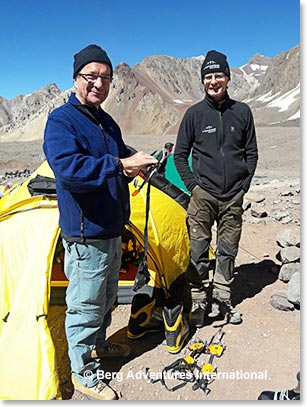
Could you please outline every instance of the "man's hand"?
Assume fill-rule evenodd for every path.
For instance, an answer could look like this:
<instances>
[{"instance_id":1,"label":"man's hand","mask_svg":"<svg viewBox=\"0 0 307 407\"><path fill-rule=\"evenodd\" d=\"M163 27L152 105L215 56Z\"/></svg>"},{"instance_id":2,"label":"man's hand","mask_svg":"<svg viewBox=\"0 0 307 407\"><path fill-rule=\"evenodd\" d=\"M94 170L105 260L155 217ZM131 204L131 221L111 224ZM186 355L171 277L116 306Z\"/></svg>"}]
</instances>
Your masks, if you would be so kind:
<instances>
[{"instance_id":1,"label":"man's hand","mask_svg":"<svg viewBox=\"0 0 307 407\"><path fill-rule=\"evenodd\" d=\"M125 175L132 178L138 175L139 171L142 170L146 170L149 165L155 164L159 161L156 158L149 154L141 151L129 157L120 159L122 163L123 167L123 171Z\"/></svg>"}]
</instances>

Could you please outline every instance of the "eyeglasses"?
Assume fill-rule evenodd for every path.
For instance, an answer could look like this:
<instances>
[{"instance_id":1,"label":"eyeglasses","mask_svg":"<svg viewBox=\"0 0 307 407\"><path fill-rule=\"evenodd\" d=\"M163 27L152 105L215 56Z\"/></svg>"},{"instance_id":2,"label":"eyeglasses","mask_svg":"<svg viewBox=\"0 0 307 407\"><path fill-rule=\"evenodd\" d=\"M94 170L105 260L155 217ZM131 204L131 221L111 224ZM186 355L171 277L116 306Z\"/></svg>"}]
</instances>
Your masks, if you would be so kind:
<instances>
[{"instance_id":1,"label":"eyeglasses","mask_svg":"<svg viewBox=\"0 0 307 407\"><path fill-rule=\"evenodd\" d=\"M78 75L80 76L89 83L94 83L100 78L103 84L105 84L110 83L112 78L111 77L110 75L101 75L91 74L79 73Z\"/></svg>"},{"instance_id":2,"label":"eyeglasses","mask_svg":"<svg viewBox=\"0 0 307 407\"><path fill-rule=\"evenodd\" d=\"M214 78L216 81L220 81L226 79L224 78L227 76L222 73L217 73L215 74L208 74L204 76L204 81L208 82L213 80Z\"/></svg>"}]
</instances>

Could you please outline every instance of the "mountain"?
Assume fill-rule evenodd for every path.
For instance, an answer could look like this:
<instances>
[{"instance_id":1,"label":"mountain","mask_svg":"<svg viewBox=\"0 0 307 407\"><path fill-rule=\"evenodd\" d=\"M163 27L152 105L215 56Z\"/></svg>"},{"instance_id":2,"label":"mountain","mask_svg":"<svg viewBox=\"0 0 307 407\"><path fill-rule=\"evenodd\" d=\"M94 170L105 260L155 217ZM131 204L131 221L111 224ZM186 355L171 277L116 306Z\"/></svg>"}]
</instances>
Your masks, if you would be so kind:
<instances>
[{"instance_id":1,"label":"mountain","mask_svg":"<svg viewBox=\"0 0 307 407\"><path fill-rule=\"evenodd\" d=\"M69 91L63 92L53 83L27 95L21 95L11 100L0 97L0 141L16 141L14 140L27 141L41 139L43 135L44 128L48 114L56 107L65 102L68 97Z\"/></svg>"},{"instance_id":2,"label":"mountain","mask_svg":"<svg viewBox=\"0 0 307 407\"><path fill-rule=\"evenodd\" d=\"M298 45L288 51L279 54L272 60L272 64L269 66L251 97L244 101L250 105L253 110L256 122L262 125L277 125L282 124L299 126L300 118L300 50Z\"/></svg>"},{"instance_id":3,"label":"mountain","mask_svg":"<svg viewBox=\"0 0 307 407\"><path fill-rule=\"evenodd\" d=\"M148 57L133 67L122 62L114 68L114 78L111 85L109 97L103 105L104 109L111 114L121 127L123 134L150 134L155 135L176 133L182 117L188 107L204 98L204 92L199 75L204 56L194 57L183 59L162 55L157 55ZM257 126L299 126L300 120L300 49L298 45L271 58L258 54L254 55L245 65L237 68L231 68L231 80L229 84L229 93L231 97L249 104L252 109ZM17 97L11 100L0 97L0 141L27 140L42 139L44 126L48 115L53 109L66 101L73 88L62 93L55 84L51 84L29 95Z\"/></svg>"}]
</instances>

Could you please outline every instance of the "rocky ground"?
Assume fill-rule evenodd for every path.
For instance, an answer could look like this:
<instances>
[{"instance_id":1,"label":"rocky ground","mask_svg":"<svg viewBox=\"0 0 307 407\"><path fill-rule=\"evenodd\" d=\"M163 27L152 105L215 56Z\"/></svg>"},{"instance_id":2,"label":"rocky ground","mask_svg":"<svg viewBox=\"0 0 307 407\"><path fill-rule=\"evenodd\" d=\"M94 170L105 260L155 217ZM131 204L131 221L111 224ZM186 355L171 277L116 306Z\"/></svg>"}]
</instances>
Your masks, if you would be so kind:
<instances>
[{"instance_id":1,"label":"rocky ground","mask_svg":"<svg viewBox=\"0 0 307 407\"><path fill-rule=\"evenodd\" d=\"M223 355L214 361L220 374L209 386L211 392L206 396L201 389L193 390L191 383L174 392L169 392L159 383L148 383L143 375L148 367L154 376L159 374L163 368L178 358L190 354L187 346L177 355L170 355L167 351L163 333L150 334L137 341L128 340L126 334L130 311L130 305L118 305L113 312L113 322L108 331L109 337L116 341L129 344L132 349L132 355L129 359L104 363L101 368L112 376L109 384L117 391L120 400L256 400L261 391L267 389L278 390L296 386L296 374L300 369L300 308L286 301L289 284L287 279L281 280L280 270L284 263L299 263L299 257L288 253L281 254L283 236L292 236L295 241L290 247L299 246L300 222L300 201L299 128L258 129L258 138L260 157L258 168L250 192L246 195L243 231L236 266L236 276L233 294L234 304L243 317L243 323L239 325L226 325L220 320L208 320L206 326L196 331L190 338L190 344L199 339L208 341L223 326L225 349ZM67 346L64 331L64 318L65 306L53 306L49 309L49 324L56 347L61 391L64 399L83 400L79 392L74 392L70 379ZM29 168L29 163L34 166L33 157L39 162L41 153L39 142L34 142L35 146L26 143L22 145L15 143L1 143L0 158L0 175L7 171ZM141 148L150 151L161 148L165 141L173 141L170 137L149 139L144 136L125 140L137 149ZM276 294L284 293L283 303L276 304ZM19 162L17 167L6 165L11 159ZM18 157L14 156L14 148L23 153ZM2 184L15 181L2 178Z\"/></svg>"}]
</instances>

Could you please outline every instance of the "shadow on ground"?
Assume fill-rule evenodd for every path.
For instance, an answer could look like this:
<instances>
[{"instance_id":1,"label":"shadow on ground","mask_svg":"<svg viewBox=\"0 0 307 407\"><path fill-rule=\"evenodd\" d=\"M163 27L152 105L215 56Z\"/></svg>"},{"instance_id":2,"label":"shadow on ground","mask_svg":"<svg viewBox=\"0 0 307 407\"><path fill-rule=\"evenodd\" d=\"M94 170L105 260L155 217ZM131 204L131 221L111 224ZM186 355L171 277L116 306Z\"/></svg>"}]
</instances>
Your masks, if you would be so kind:
<instances>
[{"instance_id":1,"label":"shadow on ground","mask_svg":"<svg viewBox=\"0 0 307 407\"><path fill-rule=\"evenodd\" d=\"M278 271L277 265L271 260L263 260L262 262L256 263L243 264L236 268L235 273L235 277L233 285L233 305L235 306L240 303L247 298L251 298L261 292L263 288L274 283L278 278L278 273L274 272L274 269Z\"/></svg>"},{"instance_id":2,"label":"shadow on ground","mask_svg":"<svg viewBox=\"0 0 307 407\"><path fill-rule=\"evenodd\" d=\"M235 306L247 298L252 298L261 292L265 287L274 283L278 279L278 274L272 272L276 264L271 260L265 260L258 263L243 264L236 268L235 273L235 279L233 285L233 305ZM50 306L48 318L52 337L55 345L60 387L63 401L74 398L74 388L70 379L70 363L67 351L67 341L64 333L65 306ZM127 344L131 347L132 353L128 358L122 359L105 359L100 369L114 374L120 371L123 366L141 355L155 348L164 341L165 337L164 330L146 336L135 341L128 339L127 334L127 327L123 327L108 338L113 342ZM204 322L208 326L221 320L218 318L208 318ZM191 330L189 338L195 333L195 330Z\"/></svg>"},{"instance_id":3,"label":"shadow on ground","mask_svg":"<svg viewBox=\"0 0 307 407\"><path fill-rule=\"evenodd\" d=\"M271 260L264 260L258 263L250 263L241 265L235 269L235 278L232 287L232 304L234 307L247 298L252 298L261 292L265 287L274 283L278 277L278 266ZM222 315L214 317L206 316L205 322L205 326L213 325L215 327L221 327L227 323Z\"/></svg>"},{"instance_id":4,"label":"shadow on ground","mask_svg":"<svg viewBox=\"0 0 307 407\"><path fill-rule=\"evenodd\" d=\"M147 352L155 348L165 340L164 329L158 332L145 335L144 337L137 340L131 340L127 338L127 326L118 331L108 338L111 342L125 344L129 345L131 349L131 355L124 359L105 359L101 368L105 371L109 372L114 373L118 372L125 364Z\"/></svg>"},{"instance_id":5,"label":"shadow on ground","mask_svg":"<svg viewBox=\"0 0 307 407\"><path fill-rule=\"evenodd\" d=\"M59 386L62 400L68 400L73 398L82 399L79 396L75 397L73 385L71 381L70 363L68 355L68 350L64 327L66 306L50 306L48 316L48 324L50 328L52 338L55 346L56 356L56 361L59 380ZM124 327L116 332L108 338L112 342L124 344L128 344L132 351L131 355L127 358L121 359L105 359L101 368L103 370L112 373L116 373L127 363L141 355L153 349L163 342L165 338L163 329L161 332L153 333L135 341L128 339L127 334L127 327Z\"/></svg>"}]
</instances>

